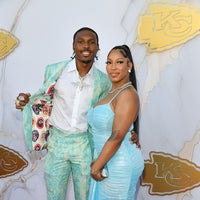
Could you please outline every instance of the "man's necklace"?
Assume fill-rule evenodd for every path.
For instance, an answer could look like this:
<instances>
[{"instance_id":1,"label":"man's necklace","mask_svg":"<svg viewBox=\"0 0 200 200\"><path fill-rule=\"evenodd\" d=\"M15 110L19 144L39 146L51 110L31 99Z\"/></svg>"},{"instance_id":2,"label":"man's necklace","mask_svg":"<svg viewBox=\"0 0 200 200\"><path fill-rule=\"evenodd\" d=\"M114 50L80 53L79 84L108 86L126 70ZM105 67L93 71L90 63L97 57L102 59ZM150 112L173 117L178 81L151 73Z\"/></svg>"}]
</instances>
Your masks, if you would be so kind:
<instances>
[{"instance_id":1,"label":"man's necklace","mask_svg":"<svg viewBox=\"0 0 200 200\"><path fill-rule=\"evenodd\" d=\"M131 82L127 82L127 83L123 85L120 87L113 89L107 92L110 94L114 93L116 91L120 91L132 85L132 83Z\"/></svg>"}]
</instances>

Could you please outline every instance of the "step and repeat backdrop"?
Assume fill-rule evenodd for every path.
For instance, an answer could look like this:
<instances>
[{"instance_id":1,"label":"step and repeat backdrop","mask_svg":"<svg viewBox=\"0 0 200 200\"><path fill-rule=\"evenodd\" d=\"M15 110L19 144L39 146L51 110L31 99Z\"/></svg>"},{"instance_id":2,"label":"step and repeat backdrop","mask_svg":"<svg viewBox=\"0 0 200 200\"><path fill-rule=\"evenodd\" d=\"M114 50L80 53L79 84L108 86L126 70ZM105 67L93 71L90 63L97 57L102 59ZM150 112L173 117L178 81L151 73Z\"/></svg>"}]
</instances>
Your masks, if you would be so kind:
<instances>
[{"instance_id":1,"label":"step and repeat backdrop","mask_svg":"<svg viewBox=\"0 0 200 200\"><path fill-rule=\"evenodd\" d=\"M139 134L142 152L145 159L145 169L138 185L137 200L199 200L200 192L200 94L199 90L200 80L200 58L199 54L200 38L200 0L169 1L159 0L126 0L122 1L110 0L104 0L95 2L91 0L82 1L78 0L69 1L61 0L56 1L52 0L8 0L0 2L0 200L47 199L43 168L46 152L29 152L25 144L22 123L22 113L15 109L15 98L21 92L28 92L33 93L42 85L45 65L67 59L72 55L72 38L75 31L82 27L87 26L92 28L98 33L100 41L100 48L97 64L101 70L105 72L105 62L108 51L115 45L126 44L130 47L133 54L137 77L138 91L140 98L140 130ZM73 200L73 184L70 177L66 199Z\"/></svg>"}]
</instances>

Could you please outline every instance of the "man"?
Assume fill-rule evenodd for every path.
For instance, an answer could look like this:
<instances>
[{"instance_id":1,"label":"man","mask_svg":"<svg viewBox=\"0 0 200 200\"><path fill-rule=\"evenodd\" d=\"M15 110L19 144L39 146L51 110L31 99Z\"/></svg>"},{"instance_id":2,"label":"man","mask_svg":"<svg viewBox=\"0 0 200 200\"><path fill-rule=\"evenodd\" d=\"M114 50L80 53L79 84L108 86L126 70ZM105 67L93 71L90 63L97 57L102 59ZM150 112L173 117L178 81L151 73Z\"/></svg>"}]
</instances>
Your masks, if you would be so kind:
<instances>
[{"instance_id":1,"label":"man","mask_svg":"<svg viewBox=\"0 0 200 200\"><path fill-rule=\"evenodd\" d=\"M32 150L32 137L33 116L32 118L33 108L41 109L37 107L33 107L35 101L39 99L46 102L50 102L53 98L53 106L50 117L48 121L50 125L50 135L48 138L48 150L44 166L45 176L48 194L48 200L64 200L66 195L66 187L70 173L72 173L74 186L75 198L77 200L87 200L88 196L90 177L90 165L92 161L93 147L92 135L88 126L86 116L88 109L105 96L109 90L111 86L110 82L106 74L96 68L94 63L97 51L99 50L99 41L97 33L93 30L87 27L83 27L76 32L73 37L73 45L74 55L72 59L47 66L45 73L45 79L42 87L33 95L21 93L17 98L16 107L18 109L23 109L23 122L26 142L30 150ZM53 88L53 93L46 92ZM134 141L134 135L131 140Z\"/></svg>"}]
</instances>

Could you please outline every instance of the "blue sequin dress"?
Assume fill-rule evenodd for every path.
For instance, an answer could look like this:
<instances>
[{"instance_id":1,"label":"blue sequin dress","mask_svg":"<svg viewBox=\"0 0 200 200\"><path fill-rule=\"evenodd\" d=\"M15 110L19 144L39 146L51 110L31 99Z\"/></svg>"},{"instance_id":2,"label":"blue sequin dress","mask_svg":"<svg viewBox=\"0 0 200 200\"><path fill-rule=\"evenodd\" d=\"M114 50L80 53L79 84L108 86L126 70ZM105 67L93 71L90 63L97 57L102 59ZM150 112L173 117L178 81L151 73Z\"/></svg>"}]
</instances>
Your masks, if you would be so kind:
<instances>
[{"instance_id":1,"label":"blue sequin dress","mask_svg":"<svg viewBox=\"0 0 200 200\"><path fill-rule=\"evenodd\" d=\"M135 197L135 193L138 181L142 173L144 166L144 160L140 149L137 148L135 144L131 144L129 139L131 135L130 131L133 127L131 126L124 139L120 147L111 159L107 162L106 166L108 171L108 178L106 178L102 181L96 181L92 178L91 180L89 200L133 200ZM94 139L94 143L95 155L94 157L99 155L105 143L110 136L112 132L112 127L114 116L114 114L110 107L110 102L107 104L99 105L94 108L92 107L89 111L87 116L90 127L91 126Z\"/></svg>"}]
</instances>

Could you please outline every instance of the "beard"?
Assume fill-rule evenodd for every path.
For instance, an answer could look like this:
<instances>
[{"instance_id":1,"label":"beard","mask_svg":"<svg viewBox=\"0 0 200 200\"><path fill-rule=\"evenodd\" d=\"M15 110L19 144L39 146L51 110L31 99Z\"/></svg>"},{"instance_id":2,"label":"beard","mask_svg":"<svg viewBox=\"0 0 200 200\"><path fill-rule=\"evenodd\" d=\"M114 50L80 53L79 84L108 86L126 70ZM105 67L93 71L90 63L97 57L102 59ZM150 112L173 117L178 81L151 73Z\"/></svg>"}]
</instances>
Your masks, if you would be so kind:
<instances>
[{"instance_id":1,"label":"beard","mask_svg":"<svg viewBox=\"0 0 200 200\"><path fill-rule=\"evenodd\" d=\"M89 64L94 62L94 58L92 55L90 58L86 58L76 55L73 57L78 60L78 61L83 63L84 64Z\"/></svg>"},{"instance_id":2,"label":"beard","mask_svg":"<svg viewBox=\"0 0 200 200\"><path fill-rule=\"evenodd\" d=\"M94 60L89 59L91 60L82 60L81 62L85 64L88 64L92 62Z\"/></svg>"}]
</instances>

